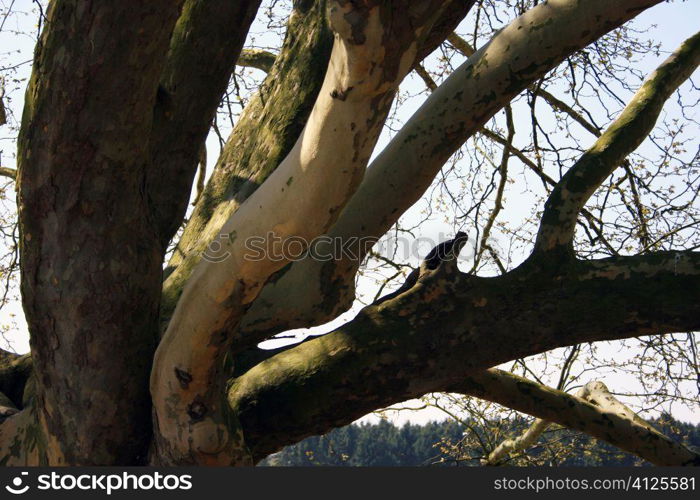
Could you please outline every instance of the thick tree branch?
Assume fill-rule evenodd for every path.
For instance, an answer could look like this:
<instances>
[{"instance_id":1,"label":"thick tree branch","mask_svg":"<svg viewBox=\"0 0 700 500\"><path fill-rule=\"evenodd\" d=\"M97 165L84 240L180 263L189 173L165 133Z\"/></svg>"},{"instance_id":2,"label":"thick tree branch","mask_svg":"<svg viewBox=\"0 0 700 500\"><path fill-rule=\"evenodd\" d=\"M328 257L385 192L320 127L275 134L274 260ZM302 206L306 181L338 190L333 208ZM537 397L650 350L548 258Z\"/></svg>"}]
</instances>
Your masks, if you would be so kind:
<instances>
[{"instance_id":1,"label":"thick tree branch","mask_svg":"<svg viewBox=\"0 0 700 500\"><path fill-rule=\"evenodd\" d=\"M209 245L219 235L222 225L277 167L294 146L307 120L322 84L334 39L327 22L327 0L316 2L298 2L290 18L283 47L266 79L259 90L246 106L229 138L206 186L188 222L165 271L162 301L162 321L164 330L187 280Z\"/></svg>"},{"instance_id":2,"label":"thick tree branch","mask_svg":"<svg viewBox=\"0 0 700 500\"><path fill-rule=\"evenodd\" d=\"M618 167L628 154L635 150L650 133L665 102L681 83L686 80L700 63L700 32L683 43L655 72L650 75L620 115L606 130L590 148L563 177L546 202L534 250L540 252L560 250L573 251L571 247L578 215L589 198L606 178Z\"/></svg>"},{"instance_id":3,"label":"thick tree branch","mask_svg":"<svg viewBox=\"0 0 700 500\"><path fill-rule=\"evenodd\" d=\"M330 334L311 340L262 362L232 382L228 403L238 412L254 457L260 458L291 442L343 425L371 411L430 392L445 391L468 376L501 363L559 347L580 343L696 329L700 326L700 255L690 252L667 252L633 257L618 257L588 262L572 262L553 273L546 263L533 258L512 272L496 278L482 278L438 270L421 278L409 291L376 307L365 307L354 320ZM342 415L336 411L339 405L344 407Z\"/></svg>"},{"instance_id":4,"label":"thick tree branch","mask_svg":"<svg viewBox=\"0 0 700 500\"><path fill-rule=\"evenodd\" d=\"M271 70L257 95L248 104L228 141L202 197L202 202L194 211L166 271L163 298L163 317L165 322L169 319L186 280L210 243L220 236L221 226L276 168L291 149L307 119L322 82L332 43L332 36L326 22L326 0L318 2L298 2L291 18L285 43ZM420 61L435 49L459 23L473 5L474 0L453 0L445 2L445 8L438 11L439 17L427 34L418 40L416 61Z\"/></svg>"},{"instance_id":5,"label":"thick tree branch","mask_svg":"<svg viewBox=\"0 0 700 500\"><path fill-rule=\"evenodd\" d=\"M236 65L244 67L251 67L268 73L271 69L277 56L271 52L260 49L243 49L240 54L236 62Z\"/></svg>"},{"instance_id":6,"label":"thick tree branch","mask_svg":"<svg viewBox=\"0 0 700 500\"><path fill-rule=\"evenodd\" d=\"M567 104L556 97L547 91L536 85L533 85L527 88L537 95L543 97L552 107L569 115L582 126L587 130L597 136L599 136L601 132ZM476 51L467 41L455 33L451 33L447 39L460 53L469 58Z\"/></svg>"},{"instance_id":7,"label":"thick tree branch","mask_svg":"<svg viewBox=\"0 0 700 500\"><path fill-rule=\"evenodd\" d=\"M541 385L511 373L495 369L490 369L482 373L476 374L453 386L450 391L461 392L497 403L539 417L527 434L494 450L489 460L493 458L496 462L513 449L531 446L550 423L554 422L571 429L580 431L609 443L623 450L634 454L656 465L671 466L700 465L700 455L662 434L613 397L602 382L592 382L587 384L574 396L558 390Z\"/></svg>"},{"instance_id":8,"label":"thick tree branch","mask_svg":"<svg viewBox=\"0 0 700 500\"><path fill-rule=\"evenodd\" d=\"M589 121L567 104L536 84L527 88L538 96L543 98L551 107L568 115L586 130L596 137L600 137L601 133L600 129ZM503 137L486 128L480 128L479 133L502 145L512 154L516 156L543 180L544 185L555 186L557 183L543 172L541 168L524 155L519 149L515 148ZM647 248L649 237L638 191L627 160L625 160L623 167L627 170L637 217L640 224L640 239ZM583 207L581 212L588 221L592 230L596 233L596 237L605 245L612 254L617 253L607 240L600 229L599 224L595 222L596 218ZM465 40L455 33L451 33L447 40L458 50L467 57L471 56L475 51ZM436 89L437 85L423 67L419 65L416 69L417 74L422 78L431 91Z\"/></svg>"},{"instance_id":9,"label":"thick tree branch","mask_svg":"<svg viewBox=\"0 0 700 500\"><path fill-rule=\"evenodd\" d=\"M535 163L518 149L514 147L511 141L487 128L481 126L479 133L504 147L504 153L511 154L517 157L537 175L542 179L544 185L554 187L558 183L550 177ZM531 90L542 97L553 107L568 114L590 132L597 137L601 135L597 128L587 121L573 109L543 89L530 86ZM580 211L589 222L590 226L596 235L613 254L617 253L609 243L603 234L594 216L584 208ZM435 91L438 86L423 66L419 63L414 69L430 91ZM473 54L474 50L470 48L465 40L453 33L447 39L454 44L460 44L462 53ZM637 215L644 228L644 220L641 205L633 179L629 179L633 189L635 205L637 209ZM500 262L488 244L482 243L487 240L483 237L479 255L485 250L490 251L501 272L505 272L505 268ZM501 185L505 179L501 176ZM489 236L485 230L484 236Z\"/></svg>"},{"instance_id":10,"label":"thick tree branch","mask_svg":"<svg viewBox=\"0 0 700 500\"><path fill-rule=\"evenodd\" d=\"M228 235L224 260L200 260L184 289L167 330L156 352L151 380L151 390L157 421L156 447L159 459L166 463L191 463L222 464L247 463L246 451L238 433L228 427L231 418L221 404L224 391L221 369L231 340L231 332L268 278L286 264L286 254L280 258L280 241L292 237L308 241L327 230L358 185L387 115L396 89L416 61L417 48L446 4L437 0L417 2L367 3L330 2L329 18L336 35L325 80L305 128L291 152L271 175L223 225L221 234ZM272 232L262 239L262 255L252 256L249 246L250 238L258 237L262 226ZM392 22L383 24L388 15Z\"/></svg>"},{"instance_id":11,"label":"thick tree branch","mask_svg":"<svg viewBox=\"0 0 700 500\"><path fill-rule=\"evenodd\" d=\"M190 196L193 178L197 168L200 149L209 131L214 114L224 92L261 0L186 0L173 33L166 63L160 81L151 137L151 164L148 170L147 188L161 244L165 247L181 224Z\"/></svg>"},{"instance_id":12,"label":"thick tree branch","mask_svg":"<svg viewBox=\"0 0 700 500\"><path fill-rule=\"evenodd\" d=\"M18 355L5 351L0 351L0 391L13 402L16 407L21 407L25 385L31 373L32 367L32 362L30 354Z\"/></svg>"},{"instance_id":13,"label":"thick tree branch","mask_svg":"<svg viewBox=\"0 0 700 500\"><path fill-rule=\"evenodd\" d=\"M34 439L21 440L29 455L57 464L110 464L133 463L144 453L150 438L150 401L147 382L155 340L163 256L152 225L144 189L145 167L150 162L149 141L159 85L173 28L180 12L182 1L160 0L133 3L127 8L118 0L57 0L49 3L47 18L37 47L18 143L18 199L20 234L21 290L37 377L37 411L26 416L39 419ZM6 432L19 415L3 423L3 440L14 441Z\"/></svg>"},{"instance_id":14,"label":"thick tree branch","mask_svg":"<svg viewBox=\"0 0 700 500\"><path fill-rule=\"evenodd\" d=\"M373 162L359 188L328 234L338 241L349 242L356 238L357 243L352 249L355 256L326 262L307 258L297 262L279 274L276 281L268 283L245 317L236 335L250 345L284 330L322 324L350 307L355 297L354 283L357 270L373 243L388 230L404 211L419 199L449 156L512 98L554 67L567 56L655 4L658 0L627 0L622 2L558 0L541 4L522 15L497 34L488 45L479 49L436 90ZM289 289L303 291L290 296Z\"/></svg>"}]
</instances>

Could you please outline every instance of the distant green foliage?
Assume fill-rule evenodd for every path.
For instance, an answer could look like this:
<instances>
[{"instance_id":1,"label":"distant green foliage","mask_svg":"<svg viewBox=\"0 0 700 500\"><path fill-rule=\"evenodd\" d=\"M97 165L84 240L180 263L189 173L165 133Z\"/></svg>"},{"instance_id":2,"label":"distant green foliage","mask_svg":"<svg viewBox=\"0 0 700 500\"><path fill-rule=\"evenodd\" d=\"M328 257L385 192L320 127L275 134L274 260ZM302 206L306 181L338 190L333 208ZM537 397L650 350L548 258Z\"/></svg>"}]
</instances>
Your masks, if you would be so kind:
<instances>
[{"instance_id":1,"label":"distant green foliage","mask_svg":"<svg viewBox=\"0 0 700 500\"><path fill-rule=\"evenodd\" d=\"M453 421L433 422L423 425L409 424L399 427L382 420L379 424L354 424L334 430L323 436L313 436L266 458L260 465L266 466L379 466L478 465L483 450L464 446L464 426ZM621 466L646 465L642 460L605 443L597 442L592 438L564 429L556 429L543 437L547 442L568 445L570 452L552 457L547 456L548 446L538 446L528 450L528 456L545 465L592 466ZM700 447L700 426L677 421L668 416L650 422L667 435L690 446ZM529 423L524 419L512 421L514 433L522 429ZM514 460L513 464L532 463Z\"/></svg>"}]
</instances>

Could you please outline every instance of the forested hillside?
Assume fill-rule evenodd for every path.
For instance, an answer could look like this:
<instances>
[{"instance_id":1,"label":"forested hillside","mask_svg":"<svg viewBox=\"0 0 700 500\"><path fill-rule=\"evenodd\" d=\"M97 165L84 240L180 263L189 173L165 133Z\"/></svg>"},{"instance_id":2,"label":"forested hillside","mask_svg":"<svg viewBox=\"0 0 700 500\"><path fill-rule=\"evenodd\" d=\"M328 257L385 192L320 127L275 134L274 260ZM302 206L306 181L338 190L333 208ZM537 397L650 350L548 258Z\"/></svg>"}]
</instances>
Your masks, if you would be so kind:
<instances>
[{"instance_id":1,"label":"forested hillside","mask_svg":"<svg viewBox=\"0 0 700 500\"><path fill-rule=\"evenodd\" d=\"M499 444L481 428L471 427L469 421L462 425L453 421L432 422L425 425L407 424L399 427L383 420L376 424L354 424L336 429L325 435L310 437L265 459L260 465L269 466L464 466L479 465L480 459L492 444ZM540 439L535 447L506 461L506 465L614 466L649 465L638 457L622 452L607 444L565 429L557 428ZM700 447L700 425L687 424L665 416L651 422L660 430L671 437L693 447ZM509 430L514 436L527 427L527 420L508 422ZM503 424L493 424L502 430Z\"/></svg>"}]
</instances>

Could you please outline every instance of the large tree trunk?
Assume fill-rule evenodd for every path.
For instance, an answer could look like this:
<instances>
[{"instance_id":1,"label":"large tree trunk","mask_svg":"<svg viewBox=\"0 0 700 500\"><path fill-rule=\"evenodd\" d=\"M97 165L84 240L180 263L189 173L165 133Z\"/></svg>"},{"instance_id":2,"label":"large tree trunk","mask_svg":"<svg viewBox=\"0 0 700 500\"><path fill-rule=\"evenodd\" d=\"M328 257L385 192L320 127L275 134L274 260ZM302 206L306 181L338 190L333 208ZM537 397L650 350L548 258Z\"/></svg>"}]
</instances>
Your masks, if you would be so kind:
<instances>
[{"instance_id":1,"label":"large tree trunk","mask_svg":"<svg viewBox=\"0 0 700 500\"><path fill-rule=\"evenodd\" d=\"M149 144L142 139L150 134L152 111L170 37L179 9L179 2L155 1L124 9L121 2L83 2L59 1L51 3L27 97L20 143L18 191L21 234L22 293L38 384L34 413L44 438L38 442L49 463L92 464L129 463L144 457L149 441L150 401L146 382L155 345L160 289L162 247L148 215L148 202L143 189Z\"/></svg>"},{"instance_id":2,"label":"large tree trunk","mask_svg":"<svg viewBox=\"0 0 700 500\"><path fill-rule=\"evenodd\" d=\"M27 96L20 143L18 191L21 238L22 297L29 328L37 386L33 404L23 415L36 438L14 454L30 453L39 460L54 464L125 464L145 462L151 436L151 408L148 380L158 335L158 319L165 244L182 217L191 186L182 172L196 169L196 155L241 46L258 2L242 2L230 9L231 2L187 2L180 17L181 2L148 2L126 9L123 2L59 0L51 3ZM206 56L188 43L187 35L215 34L226 30L226 43L218 57L205 60L207 73L190 76L175 92L176 80L191 71L193 59ZM240 29L237 33L229 27L235 19ZM177 147L185 140L191 151Z\"/></svg>"}]
</instances>

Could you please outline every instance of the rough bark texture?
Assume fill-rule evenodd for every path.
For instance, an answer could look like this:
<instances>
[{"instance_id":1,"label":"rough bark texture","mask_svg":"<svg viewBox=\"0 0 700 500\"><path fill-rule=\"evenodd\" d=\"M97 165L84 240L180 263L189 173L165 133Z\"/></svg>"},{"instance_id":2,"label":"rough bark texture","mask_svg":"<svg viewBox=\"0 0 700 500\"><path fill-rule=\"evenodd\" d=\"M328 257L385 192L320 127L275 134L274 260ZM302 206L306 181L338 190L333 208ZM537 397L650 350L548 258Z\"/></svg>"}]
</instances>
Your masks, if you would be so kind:
<instances>
[{"instance_id":1,"label":"rough bark texture","mask_svg":"<svg viewBox=\"0 0 700 500\"><path fill-rule=\"evenodd\" d=\"M334 427L348 424L374 408L381 408L430 392L447 391L466 376L504 362L576 343L697 329L700 324L700 255L691 252L681 253L670 252L646 256L614 258L588 262L576 261L554 263L533 258L508 274L495 278L480 278L443 267L421 279L410 291L377 307L367 306L352 321L333 332L300 345L263 361L230 383L229 402L239 415L253 456L257 459L312 434L321 434Z\"/></svg>"},{"instance_id":2,"label":"rough bark texture","mask_svg":"<svg viewBox=\"0 0 700 500\"><path fill-rule=\"evenodd\" d=\"M94 464L131 463L144 455L150 436L150 406L147 380L154 349L160 291L162 249L150 219L148 203L143 189L152 111L171 33L179 11L180 2L160 1L142 3L125 10L121 1L51 1L27 95L19 146L18 198L21 235L22 298L30 332L38 385L35 414L44 439L41 452L50 463Z\"/></svg>"},{"instance_id":3,"label":"rough bark texture","mask_svg":"<svg viewBox=\"0 0 700 500\"><path fill-rule=\"evenodd\" d=\"M287 37L263 87L241 117L162 280L163 251L183 216L204 137L259 1L152 1L125 8L122 1L53 0L38 48L20 136L18 181L23 302L31 334L32 358L0 353L0 462L4 464L139 464L148 459L155 464L250 464L285 445L349 422L367 412L426 392L446 390L498 363L576 343L700 328L700 256L692 252L671 252L579 263L569 251L551 255L546 244L516 270L495 279L459 274L453 261L422 271L412 287L366 309L336 332L233 368L228 357L285 328L321 323L350 303L358 262L288 264L269 255L275 241L265 241L268 254L249 260L244 240L271 231L278 237L378 237L422 194L449 155L512 97L572 53L659 1L550 0L527 12L478 51L439 88L374 163L363 181L367 163L400 80L450 33L474 2L441 1L395 2L329 0L295 2ZM697 36L660 68L626 117L643 115L646 128L670 92L697 63ZM639 141L625 139L637 122L626 118L601 137L617 154L600 156L587 194ZM225 260L200 259L209 242L224 237ZM553 195L548 210L567 197Z\"/></svg>"}]
</instances>

